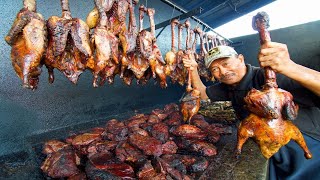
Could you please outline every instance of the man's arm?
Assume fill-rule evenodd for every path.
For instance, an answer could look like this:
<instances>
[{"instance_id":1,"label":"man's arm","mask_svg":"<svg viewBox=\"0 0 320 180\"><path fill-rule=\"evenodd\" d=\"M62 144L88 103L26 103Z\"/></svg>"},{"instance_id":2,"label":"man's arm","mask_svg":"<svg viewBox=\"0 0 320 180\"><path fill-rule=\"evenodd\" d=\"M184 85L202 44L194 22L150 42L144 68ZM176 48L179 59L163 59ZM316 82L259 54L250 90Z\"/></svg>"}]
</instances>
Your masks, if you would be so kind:
<instances>
[{"instance_id":1,"label":"man's arm","mask_svg":"<svg viewBox=\"0 0 320 180\"><path fill-rule=\"evenodd\" d=\"M318 96L320 96L320 72L314 70L295 63L295 62L290 59L290 56L286 45L284 44L273 42L267 42L261 46L261 48L258 57L261 67L271 67L275 72L280 73L296 81L303 86L313 92Z\"/></svg>"},{"instance_id":2,"label":"man's arm","mask_svg":"<svg viewBox=\"0 0 320 180\"><path fill-rule=\"evenodd\" d=\"M207 94L206 93L206 87L201 80L197 69L198 65L194 58L193 54L192 57L193 58L184 58L182 59L185 67L188 68L190 68L191 74L192 83L192 87L200 91L201 94L200 95L201 100L207 100L208 98Z\"/></svg>"}]
</instances>

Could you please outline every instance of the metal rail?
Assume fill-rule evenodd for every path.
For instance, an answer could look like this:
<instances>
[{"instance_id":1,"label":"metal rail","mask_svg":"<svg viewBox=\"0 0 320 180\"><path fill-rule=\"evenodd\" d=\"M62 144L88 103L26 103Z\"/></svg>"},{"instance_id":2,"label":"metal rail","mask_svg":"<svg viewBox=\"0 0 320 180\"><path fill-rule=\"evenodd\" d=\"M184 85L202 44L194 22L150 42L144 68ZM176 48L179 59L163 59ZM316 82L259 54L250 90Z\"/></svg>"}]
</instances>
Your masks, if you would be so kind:
<instances>
[{"instance_id":1,"label":"metal rail","mask_svg":"<svg viewBox=\"0 0 320 180\"><path fill-rule=\"evenodd\" d=\"M158 29L164 27L164 28L169 25L170 25L170 24L173 19L177 19L182 20L201 13L202 9L201 7L194 9L190 11L177 16L170 19L162 22L155 25L155 29ZM145 29L149 31L151 30L150 27L148 28Z\"/></svg>"},{"instance_id":2,"label":"metal rail","mask_svg":"<svg viewBox=\"0 0 320 180\"><path fill-rule=\"evenodd\" d=\"M221 35L215 31L214 30L213 28L199 19L194 16L197 15L197 14L193 14L189 12L191 12L195 10L195 9L191 11L187 12L186 10L170 1L171 0L160 0L163 2L173 7L183 13L180 17L180 19L182 15L187 14L190 13L190 14L189 15L188 17L190 17L198 23L209 29L218 36L229 42L230 44L234 43L231 40ZM171 19L167 21L162 22L157 25L161 24L166 26L170 24L171 20ZM198 15L200 13L201 13L202 9L203 8L199 7L200 8L200 12L199 11ZM156 29L158 29L157 26L156 24ZM164 24L168 22L170 23L166 24ZM177 17L179 17L178 15ZM187 18L186 16L185 18ZM173 17L172 19L174 19Z\"/></svg>"}]
</instances>

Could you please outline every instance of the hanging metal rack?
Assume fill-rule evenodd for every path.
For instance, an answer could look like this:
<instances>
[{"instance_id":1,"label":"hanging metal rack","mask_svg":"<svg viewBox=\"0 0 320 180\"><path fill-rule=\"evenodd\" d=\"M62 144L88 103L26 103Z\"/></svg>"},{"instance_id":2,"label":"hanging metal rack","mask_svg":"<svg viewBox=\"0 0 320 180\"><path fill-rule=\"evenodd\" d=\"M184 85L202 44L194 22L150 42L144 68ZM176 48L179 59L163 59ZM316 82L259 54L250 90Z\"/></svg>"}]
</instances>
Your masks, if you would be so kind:
<instances>
[{"instance_id":1,"label":"hanging metal rack","mask_svg":"<svg viewBox=\"0 0 320 180\"><path fill-rule=\"evenodd\" d=\"M231 44L234 42L231 40L221 35L215 31L214 30L214 29L207 24L202 21L196 17L195 16L201 13L202 9L201 7L194 9L188 12L186 10L170 1L171 0L160 0L163 2L169 5L183 13L179 16L177 16L161 23L157 24L155 28L158 29L162 27L164 28L158 33L157 37L161 34L165 27L169 25L171 22L171 20L176 18L181 20L190 17L195 21L200 24L205 28L203 29L209 29L215 34L219 37L222 38Z\"/></svg>"}]
</instances>

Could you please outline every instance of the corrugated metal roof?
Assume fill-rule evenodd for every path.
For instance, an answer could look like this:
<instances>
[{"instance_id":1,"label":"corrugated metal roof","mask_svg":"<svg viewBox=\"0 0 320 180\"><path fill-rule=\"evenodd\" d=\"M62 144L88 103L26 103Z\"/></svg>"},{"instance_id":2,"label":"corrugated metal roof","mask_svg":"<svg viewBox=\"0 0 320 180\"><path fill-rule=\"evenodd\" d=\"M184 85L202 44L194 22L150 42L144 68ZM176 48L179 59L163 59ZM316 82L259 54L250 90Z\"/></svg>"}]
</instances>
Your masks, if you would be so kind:
<instances>
[{"instance_id":1,"label":"corrugated metal roof","mask_svg":"<svg viewBox=\"0 0 320 180\"><path fill-rule=\"evenodd\" d=\"M196 17L213 28L217 27L233 20L243 15L259 8L276 0L161 0L164 2L170 2L185 10L187 12L200 7L204 10L198 15Z\"/></svg>"}]
</instances>

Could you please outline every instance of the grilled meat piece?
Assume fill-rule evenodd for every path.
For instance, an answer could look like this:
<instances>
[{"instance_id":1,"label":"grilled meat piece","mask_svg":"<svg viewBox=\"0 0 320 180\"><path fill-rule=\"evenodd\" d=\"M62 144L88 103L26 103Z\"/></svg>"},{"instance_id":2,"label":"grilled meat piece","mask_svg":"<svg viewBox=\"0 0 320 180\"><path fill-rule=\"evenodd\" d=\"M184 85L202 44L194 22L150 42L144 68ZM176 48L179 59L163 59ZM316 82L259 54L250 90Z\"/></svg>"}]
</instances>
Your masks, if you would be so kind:
<instances>
[{"instance_id":1,"label":"grilled meat piece","mask_svg":"<svg viewBox=\"0 0 320 180\"><path fill-rule=\"evenodd\" d=\"M188 139L205 139L207 135L206 133L199 128L193 125L188 124L185 124L178 126L172 133L177 136L182 137Z\"/></svg>"},{"instance_id":2,"label":"grilled meat piece","mask_svg":"<svg viewBox=\"0 0 320 180\"><path fill-rule=\"evenodd\" d=\"M76 155L74 151L70 146L69 148L65 148L53 153L49 154L43 163L41 167L44 173L53 178L60 178L72 176L78 174L80 172L77 166L76 161Z\"/></svg>"},{"instance_id":3,"label":"grilled meat piece","mask_svg":"<svg viewBox=\"0 0 320 180\"><path fill-rule=\"evenodd\" d=\"M113 154L109 153L97 153L89 157L89 162L96 168L102 170L111 174L119 177L125 179L127 178L130 179L134 178L135 176L133 168L129 165L125 163L121 162L114 157Z\"/></svg>"},{"instance_id":4,"label":"grilled meat piece","mask_svg":"<svg viewBox=\"0 0 320 180\"><path fill-rule=\"evenodd\" d=\"M130 144L131 144L144 152L144 154L149 155L160 156L162 153L162 146L161 142L153 137L140 135L140 134L135 133L135 134L130 135L129 140Z\"/></svg>"},{"instance_id":5,"label":"grilled meat piece","mask_svg":"<svg viewBox=\"0 0 320 180\"><path fill-rule=\"evenodd\" d=\"M122 141L127 139L128 137L128 129L123 122L121 122L115 119L114 119L107 121L106 129L104 133L101 135L106 139L108 139L114 141Z\"/></svg>"},{"instance_id":6,"label":"grilled meat piece","mask_svg":"<svg viewBox=\"0 0 320 180\"><path fill-rule=\"evenodd\" d=\"M47 155L50 154L54 152L56 152L69 146L71 145L58 140L48 140L50 141L46 141L43 147L42 153Z\"/></svg>"},{"instance_id":7,"label":"grilled meat piece","mask_svg":"<svg viewBox=\"0 0 320 180\"><path fill-rule=\"evenodd\" d=\"M141 151L136 148L132 146L127 142L123 142L118 145L115 151L117 158L118 159L123 162L129 162L136 163L145 161L147 157L144 154L143 155Z\"/></svg>"},{"instance_id":8,"label":"grilled meat piece","mask_svg":"<svg viewBox=\"0 0 320 180\"><path fill-rule=\"evenodd\" d=\"M152 126L151 135L162 142L163 143L167 142L169 138L169 129L167 125L163 123L157 123Z\"/></svg>"},{"instance_id":9,"label":"grilled meat piece","mask_svg":"<svg viewBox=\"0 0 320 180\"><path fill-rule=\"evenodd\" d=\"M175 143L174 141L169 141L165 142L163 145L162 143L162 148L163 154L176 154L178 149L178 147Z\"/></svg>"}]
</instances>

